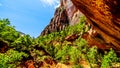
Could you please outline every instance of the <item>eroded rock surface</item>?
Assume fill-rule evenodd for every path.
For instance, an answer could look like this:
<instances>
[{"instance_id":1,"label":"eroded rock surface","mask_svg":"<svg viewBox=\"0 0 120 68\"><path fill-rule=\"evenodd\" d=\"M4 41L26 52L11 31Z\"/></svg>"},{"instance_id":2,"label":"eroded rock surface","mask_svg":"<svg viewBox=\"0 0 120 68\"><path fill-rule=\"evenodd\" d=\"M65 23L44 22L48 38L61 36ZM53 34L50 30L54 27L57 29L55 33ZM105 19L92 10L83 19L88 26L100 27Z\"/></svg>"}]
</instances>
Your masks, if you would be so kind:
<instances>
[{"instance_id":1,"label":"eroded rock surface","mask_svg":"<svg viewBox=\"0 0 120 68\"><path fill-rule=\"evenodd\" d=\"M97 45L93 42L98 42L97 44L99 43L100 45L104 47L104 46L109 48L111 47L117 51L120 51L120 0L86 0L88 1L84 0L71 0L74 4L87 18L87 22L92 25L92 32L90 33L94 33L88 37L87 38L88 42L91 44ZM103 41L98 40L100 39ZM96 33L95 35L93 34ZM93 35L95 36L92 36Z\"/></svg>"}]
</instances>

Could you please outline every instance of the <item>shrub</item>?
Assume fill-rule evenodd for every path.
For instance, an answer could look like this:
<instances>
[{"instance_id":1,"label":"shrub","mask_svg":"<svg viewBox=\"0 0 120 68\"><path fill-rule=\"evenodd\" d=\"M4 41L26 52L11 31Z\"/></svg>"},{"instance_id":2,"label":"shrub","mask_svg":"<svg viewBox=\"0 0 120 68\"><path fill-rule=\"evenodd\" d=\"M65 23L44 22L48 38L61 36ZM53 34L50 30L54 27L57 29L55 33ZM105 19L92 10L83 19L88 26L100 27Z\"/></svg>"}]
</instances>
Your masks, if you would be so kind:
<instances>
[{"instance_id":1,"label":"shrub","mask_svg":"<svg viewBox=\"0 0 120 68\"><path fill-rule=\"evenodd\" d=\"M10 25L10 21L7 19L2 19L4 20L0 20L0 38L1 38L9 42L13 42L14 41L20 36L19 32L16 31L13 26Z\"/></svg>"},{"instance_id":2,"label":"shrub","mask_svg":"<svg viewBox=\"0 0 120 68\"><path fill-rule=\"evenodd\" d=\"M109 49L111 50L106 54L104 56L102 60L101 67L102 68L109 68L113 62L114 63L118 61L118 60L117 56L113 49Z\"/></svg>"},{"instance_id":3,"label":"shrub","mask_svg":"<svg viewBox=\"0 0 120 68\"><path fill-rule=\"evenodd\" d=\"M24 58L22 57L28 57L28 55L23 52L19 52L11 49L12 50L7 51L7 53L2 54L4 53L0 53L0 68L14 68L16 66L17 62L18 62Z\"/></svg>"},{"instance_id":4,"label":"shrub","mask_svg":"<svg viewBox=\"0 0 120 68\"><path fill-rule=\"evenodd\" d=\"M23 35L25 36L22 36L15 40L11 45L11 47L12 47L17 50L20 51L29 51L33 48L31 48L34 42L32 38L28 35Z\"/></svg>"},{"instance_id":5,"label":"shrub","mask_svg":"<svg viewBox=\"0 0 120 68\"><path fill-rule=\"evenodd\" d=\"M90 48L88 52L87 51L87 56L90 63L96 64L98 60L96 59L98 59L97 55L98 55L97 51L97 47L95 46L91 48Z\"/></svg>"}]
</instances>

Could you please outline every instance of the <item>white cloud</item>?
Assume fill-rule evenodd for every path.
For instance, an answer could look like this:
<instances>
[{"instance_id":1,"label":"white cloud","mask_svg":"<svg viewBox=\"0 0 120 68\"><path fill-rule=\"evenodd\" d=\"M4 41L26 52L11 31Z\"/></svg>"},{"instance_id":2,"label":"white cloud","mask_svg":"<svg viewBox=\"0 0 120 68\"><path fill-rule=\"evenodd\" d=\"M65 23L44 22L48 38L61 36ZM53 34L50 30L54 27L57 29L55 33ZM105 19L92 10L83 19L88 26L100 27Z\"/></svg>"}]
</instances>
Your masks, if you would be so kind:
<instances>
[{"instance_id":1,"label":"white cloud","mask_svg":"<svg viewBox=\"0 0 120 68\"><path fill-rule=\"evenodd\" d=\"M54 6L55 8L59 5L60 1L61 0L40 0L41 3L45 6L46 5L50 6Z\"/></svg>"}]
</instances>

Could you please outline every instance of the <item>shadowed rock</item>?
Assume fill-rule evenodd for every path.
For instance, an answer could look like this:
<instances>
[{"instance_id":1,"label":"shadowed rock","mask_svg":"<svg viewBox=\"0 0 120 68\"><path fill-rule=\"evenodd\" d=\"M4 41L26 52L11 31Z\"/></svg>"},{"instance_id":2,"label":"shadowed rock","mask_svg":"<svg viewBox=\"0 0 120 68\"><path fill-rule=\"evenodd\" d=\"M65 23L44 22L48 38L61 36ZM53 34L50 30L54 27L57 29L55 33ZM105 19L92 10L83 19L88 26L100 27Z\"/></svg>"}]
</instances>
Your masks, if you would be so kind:
<instances>
[{"instance_id":1,"label":"shadowed rock","mask_svg":"<svg viewBox=\"0 0 120 68\"><path fill-rule=\"evenodd\" d=\"M106 46L111 47L117 51L120 51L120 0L86 0L88 1L84 0L71 0L74 4L87 18L87 21L90 25L91 23L92 28L91 29L91 35L89 32L89 37L88 35L87 39L90 44L94 44L94 42L93 43L90 41L100 42L103 47ZM95 37L94 34L94 33L96 33ZM101 38L101 42L100 40ZM105 45L102 45L103 44Z\"/></svg>"},{"instance_id":2,"label":"shadowed rock","mask_svg":"<svg viewBox=\"0 0 120 68\"><path fill-rule=\"evenodd\" d=\"M1 40L0 41L0 53L3 53L7 51L8 49L8 44L5 42Z\"/></svg>"}]
</instances>

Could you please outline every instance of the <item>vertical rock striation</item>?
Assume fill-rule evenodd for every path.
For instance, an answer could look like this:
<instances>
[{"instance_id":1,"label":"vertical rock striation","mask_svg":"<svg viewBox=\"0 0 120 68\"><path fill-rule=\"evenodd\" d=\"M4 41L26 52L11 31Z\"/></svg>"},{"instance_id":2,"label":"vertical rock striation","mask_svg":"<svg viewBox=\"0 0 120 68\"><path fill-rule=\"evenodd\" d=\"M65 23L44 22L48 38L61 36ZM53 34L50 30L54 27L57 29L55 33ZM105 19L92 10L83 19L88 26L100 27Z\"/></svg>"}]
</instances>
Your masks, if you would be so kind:
<instances>
[{"instance_id":1,"label":"vertical rock striation","mask_svg":"<svg viewBox=\"0 0 120 68\"><path fill-rule=\"evenodd\" d=\"M41 34L41 35L50 34L50 33L59 31L63 29L68 25L69 25L69 22L66 10L65 11L64 7L58 7L55 12L54 16L51 20L50 24L45 28Z\"/></svg>"},{"instance_id":2,"label":"vertical rock striation","mask_svg":"<svg viewBox=\"0 0 120 68\"><path fill-rule=\"evenodd\" d=\"M72 4L71 0L61 0L61 5L59 6L62 6L66 9L69 20L69 24L72 25L73 25L77 23L78 23L80 17L84 15L79 11L80 10L76 8L74 4L73 6L73 2Z\"/></svg>"},{"instance_id":3,"label":"vertical rock striation","mask_svg":"<svg viewBox=\"0 0 120 68\"><path fill-rule=\"evenodd\" d=\"M50 34L50 33L62 30L67 26L69 25L73 25L77 23L78 22L80 17L84 15L75 7L71 1L72 0L60 0L60 5L56 10L53 18L51 19L50 24L49 23L47 27L46 25L46 28L42 31L41 35L43 35Z\"/></svg>"}]
</instances>

